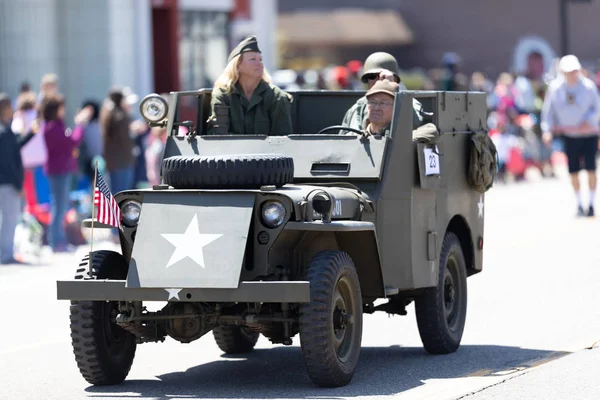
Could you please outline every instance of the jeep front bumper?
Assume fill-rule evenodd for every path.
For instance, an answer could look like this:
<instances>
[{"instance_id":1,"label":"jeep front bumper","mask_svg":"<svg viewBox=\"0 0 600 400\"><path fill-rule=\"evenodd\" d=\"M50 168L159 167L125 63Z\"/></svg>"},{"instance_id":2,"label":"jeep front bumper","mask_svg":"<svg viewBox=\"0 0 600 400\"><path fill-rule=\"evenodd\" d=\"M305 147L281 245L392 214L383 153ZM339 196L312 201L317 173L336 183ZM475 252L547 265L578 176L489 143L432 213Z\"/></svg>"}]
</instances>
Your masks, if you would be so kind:
<instances>
[{"instance_id":1,"label":"jeep front bumper","mask_svg":"<svg viewBox=\"0 0 600 400\"><path fill-rule=\"evenodd\" d=\"M253 302L276 303L305 303L310 302L310 281L266 281L258 282L252 281L240 283L238 288L232 289L178 288L127 288L125 280L68 280L64 281L57 281L57 300L109 301L177 301L200 302Z\"/></svg>"}]
</instances>

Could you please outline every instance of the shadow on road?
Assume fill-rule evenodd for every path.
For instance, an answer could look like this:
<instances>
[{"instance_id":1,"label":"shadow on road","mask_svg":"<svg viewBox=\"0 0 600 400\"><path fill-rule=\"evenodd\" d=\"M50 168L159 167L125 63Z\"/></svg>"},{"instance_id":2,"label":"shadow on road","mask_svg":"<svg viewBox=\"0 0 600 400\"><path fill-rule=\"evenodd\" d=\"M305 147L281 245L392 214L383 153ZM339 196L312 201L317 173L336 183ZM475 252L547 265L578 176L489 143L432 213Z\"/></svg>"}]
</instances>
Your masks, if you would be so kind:
<instances>
[{"instance_id":1,"label":"shadow on road","mask_svg":"<svg viewBox=\"0 0 600 400\"><path fill-rule=\"evenodd\" d=\"M422 385L424 380L458 378L471 375L482 376L522 367L527 368L545 359L558 357L567 354L552 351L525 349L514 347L483 345L462 345L455 354L439 356L428 355L422 348L393 346L387 347L362 347L358 368L351 383L346 388L324 389L314 386L306 374L299 347L266 349L259 349L243 357L223 356L222 360L196 366L185 371L157 376L161 380L127 380L119 385L110 387L92 386L86 389L89 397L170 399L175 398L237 398L258 399L281 398L308 398L331 399L360 396L394 395Z\"/></svg>"}]
</instances>

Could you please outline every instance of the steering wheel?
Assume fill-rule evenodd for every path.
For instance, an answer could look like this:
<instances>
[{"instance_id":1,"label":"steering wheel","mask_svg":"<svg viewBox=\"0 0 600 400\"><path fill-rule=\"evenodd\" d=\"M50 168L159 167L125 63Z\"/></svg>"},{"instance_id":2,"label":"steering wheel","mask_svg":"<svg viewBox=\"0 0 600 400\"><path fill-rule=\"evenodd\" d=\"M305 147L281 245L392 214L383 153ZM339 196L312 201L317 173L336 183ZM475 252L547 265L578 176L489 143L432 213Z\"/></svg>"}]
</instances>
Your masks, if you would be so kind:
<instances>
[{"instance_id":1,"label":"steering wheel","mask_svg":"<svg viewBox=\"0 0 600 400\"><path fill-rule=\"evenodd\" d=\"M316 134L322 134L325 132L332 130L345 130L360 134L360 135L364 136L365 132L355 128L347 127L339 125L325 127Z\"/></svg>"}]
</instances>

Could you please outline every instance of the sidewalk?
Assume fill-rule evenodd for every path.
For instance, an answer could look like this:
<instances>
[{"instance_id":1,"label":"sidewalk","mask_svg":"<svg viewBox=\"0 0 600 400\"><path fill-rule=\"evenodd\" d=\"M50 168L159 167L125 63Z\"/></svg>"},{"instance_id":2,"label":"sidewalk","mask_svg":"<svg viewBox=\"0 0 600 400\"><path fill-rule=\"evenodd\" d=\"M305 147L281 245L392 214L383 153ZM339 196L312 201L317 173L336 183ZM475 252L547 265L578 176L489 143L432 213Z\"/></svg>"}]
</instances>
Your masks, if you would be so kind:
<instances>
[{"instance_id":1,"label":"sidewalk","mask_svg":"<svg viewBox=\"0 0 600 400\"><path fill-rule=\"evenodd\" d=\"M600 346L590 350L583 350L535 368L523 374L473 394L460 397L466 400L592 400L600 400Z\"/></svg>"}]
</instances>

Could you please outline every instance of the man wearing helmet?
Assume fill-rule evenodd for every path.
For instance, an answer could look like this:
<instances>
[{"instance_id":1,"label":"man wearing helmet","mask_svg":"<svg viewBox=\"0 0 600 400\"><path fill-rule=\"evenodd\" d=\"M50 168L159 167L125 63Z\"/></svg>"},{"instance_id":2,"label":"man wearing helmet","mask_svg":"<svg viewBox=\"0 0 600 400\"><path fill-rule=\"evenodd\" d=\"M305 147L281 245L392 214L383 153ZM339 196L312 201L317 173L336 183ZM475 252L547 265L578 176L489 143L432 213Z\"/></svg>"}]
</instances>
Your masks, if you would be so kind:
<instances>
[{"instance_id":1,"label":"man wearing helmet","mask_svg":"<svg viewBox=\"0 0 600 400\"><path fill-rule=\"evenodd\" d=\"M368 85L370 90L377 81L386 79L393 82L400 84L399 69L397 61L391 54L383 52L377 52L370 55L365 61L361 80ZM363 96L346 112L342 124L344 126L359 129L364 129L364 122L368 116L367 103L367 97ZM413 98L413 130L422 125L422 104L417 100ZM343 134L349 133L342 130Z\"/></svg>"}]
</instances>

